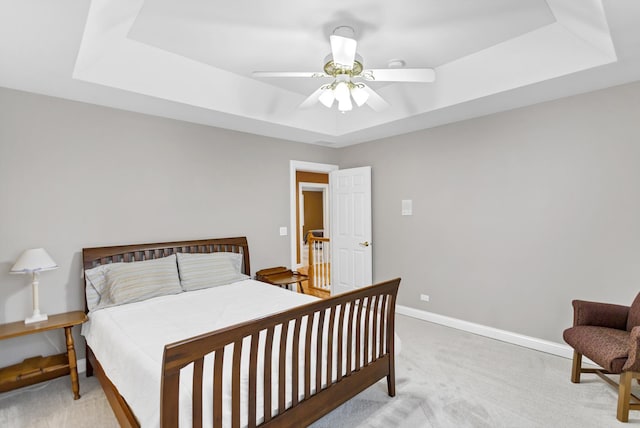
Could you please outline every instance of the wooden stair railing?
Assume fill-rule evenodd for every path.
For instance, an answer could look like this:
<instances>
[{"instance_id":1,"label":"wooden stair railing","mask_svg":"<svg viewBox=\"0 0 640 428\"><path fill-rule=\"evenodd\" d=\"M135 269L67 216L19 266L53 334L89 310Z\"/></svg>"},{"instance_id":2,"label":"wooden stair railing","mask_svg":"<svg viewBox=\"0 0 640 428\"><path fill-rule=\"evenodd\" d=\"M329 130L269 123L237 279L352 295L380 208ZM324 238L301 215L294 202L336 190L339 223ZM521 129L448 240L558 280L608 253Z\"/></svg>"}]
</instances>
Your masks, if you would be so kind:
<instances>
[{"instance_id":1,"label":"wooden stair railing","mask_svg":"<svg viewBox=\"0 0 640 428\"><path fill-rule=\"evenodd\" d=\"M330 238L318 237L309 232L307 236L308 250L308 266L309 288L330 293L331 285L331 281Z\"/></svg>"}]
</instances>

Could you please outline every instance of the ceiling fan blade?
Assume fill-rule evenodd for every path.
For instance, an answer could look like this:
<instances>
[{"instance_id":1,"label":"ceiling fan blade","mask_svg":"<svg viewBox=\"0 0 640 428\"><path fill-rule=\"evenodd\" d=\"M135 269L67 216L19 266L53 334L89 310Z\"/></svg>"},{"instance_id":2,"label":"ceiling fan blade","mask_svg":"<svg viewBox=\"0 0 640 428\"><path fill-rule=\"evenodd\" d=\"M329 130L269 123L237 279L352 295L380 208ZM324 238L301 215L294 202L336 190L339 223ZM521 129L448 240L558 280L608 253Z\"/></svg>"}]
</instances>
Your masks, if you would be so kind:
<instances>
[{"instance_id":1,"label":"ceiling fan blade","mask_svg":"<svg viewBox=\"0 0 640 428\"><path fill-rule=\"evenodd\" d=\"M372 89L368 86L362 83L362 90L366 92L369 96L366 100L366 104L370 106L374 111L379 112L384 110L389 107L389 104L378 94Z\"/></svg>"},{"instance_id":2,"label":"ceiling fan blade","mask_svg":"<svg viewBox=\"0 0 640 428\"><path fill-rule=\"evenodd\" d=\"M301 77L306 78L313 77L311 78L320 77L333 77L321 72L301 72L267 71L252 71L252 77Z\"/></svg>"},{"instance_id":3,"label":"ceiling fan blade","mask_svg":"<svg viewBox=\"0 0 640 428\"><path fill-rule=\"evenodd\" d=\"M304 109L309 108L315 105L319 100L325 88L326 87L322 86L315 91L308 97L299 105L299 108Z\"/></svg>"},{"instance_id":4,"label":"ceiling fan blade","mask_svg":"<svg viewBox=\"0 0 640 428\"><path fill-rule=\"evenodd\" d=\"M420 82L427 83L435 81L435 71L430 68L399 68L397 69L372 69L363 71L361 75L364 79L372 81L410 82Z\"/></svg>"},{"instance_id":5,"label":"ceiling fan blade","mask_svg":"<svg viewBox=\"0 0 640 428\"><path fill-rule=\"evenodd\" d=\"M357 41L353 39L336 35L330 35L330 41L333 60L334 64L339 65L347 69L352 70L355 58L357 45Z\"/></svg>"}]
</instances>

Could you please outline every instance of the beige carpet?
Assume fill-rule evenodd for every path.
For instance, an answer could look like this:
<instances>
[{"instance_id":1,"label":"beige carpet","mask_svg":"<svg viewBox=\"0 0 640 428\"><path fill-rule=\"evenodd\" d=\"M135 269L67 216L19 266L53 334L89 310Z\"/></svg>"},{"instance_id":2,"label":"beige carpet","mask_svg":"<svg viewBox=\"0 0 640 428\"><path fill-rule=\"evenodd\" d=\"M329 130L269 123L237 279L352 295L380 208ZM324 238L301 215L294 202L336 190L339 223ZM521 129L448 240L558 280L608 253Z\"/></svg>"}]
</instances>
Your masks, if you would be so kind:
<instances>
[{"instance_id":1,"label":"beige carpet","mask_svg":"<svg viewBox=\"0 0 640 428\"><path fill-rule=\"evenodd\" d=\"M402 351L397 360L397 397L387 397L385 381L378 383L314 424L313 428L394 427L412 428L423 427L492 427L596 427L640 426L640 411L632 412L629 424L621 424L615 419L616 393L603 382L590 375L584 375L583 383L574 386L569 380L571 361L565 359L403 316L398 316L397 331L402 340ZM73 401L67 376L47 383L0 395L0 428L39 427L47 428L74 427L100 428L118 426L96 379L80 375L82 399Z\"/></svg>"}]
</instances>

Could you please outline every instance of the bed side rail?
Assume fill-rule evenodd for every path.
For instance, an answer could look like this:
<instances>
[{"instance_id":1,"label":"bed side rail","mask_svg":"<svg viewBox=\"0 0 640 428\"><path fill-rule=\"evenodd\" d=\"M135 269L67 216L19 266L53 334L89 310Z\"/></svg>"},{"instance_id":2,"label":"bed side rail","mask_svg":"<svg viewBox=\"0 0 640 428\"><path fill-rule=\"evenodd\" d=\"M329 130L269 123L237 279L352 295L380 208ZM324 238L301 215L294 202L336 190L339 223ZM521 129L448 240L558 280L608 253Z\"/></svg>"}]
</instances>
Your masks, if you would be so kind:
<instances>
[{"instance_id":1,"label":"bed side rail","mask_svg":"<svg viewBox=\"0 0 640 428\"><path fill-rule=\"evenodd\" d=\"M400 279L395 279L316 302L167 345L164 350L161 392L161 428L177 427L180 419L180 370L192 364L192 427L202 427L203 409L211 409L203 404L203 387L212 386L213 428L221 428L225 419L234 427L240 427L242 410L247 414L246 426L305 426L381 379L387 377L389 395L395 395L394 351L394 322L396 298ZM213 379L203 379L206 355L213 365ZM223 407L223 387L231 389L231 408ZM241 401L241 379L249 385ZM222 386L225 376L230 385ZM248 358L248 364L241 363Z\"/></svg>"}]
</instances>

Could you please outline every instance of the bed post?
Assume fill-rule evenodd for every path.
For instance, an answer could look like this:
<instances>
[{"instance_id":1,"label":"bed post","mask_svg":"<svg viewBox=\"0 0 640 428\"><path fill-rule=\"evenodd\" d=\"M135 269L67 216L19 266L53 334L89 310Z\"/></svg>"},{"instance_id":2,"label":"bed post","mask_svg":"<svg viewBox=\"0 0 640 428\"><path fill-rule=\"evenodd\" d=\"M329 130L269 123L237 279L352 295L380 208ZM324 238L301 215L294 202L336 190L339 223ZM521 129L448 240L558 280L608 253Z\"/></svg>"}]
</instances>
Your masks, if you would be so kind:
<instances>
[{"instance_id":1,"label":"bed post","mask_svg":"<svg viewBox=\"0 0 640 428\"><path fill-rule=\"evenodd\" d=\"M161 391L160 420L160 427L179 427L179 393L180 373L179 369L174 371L171 373L163 373L161 380Z\"/></svg>"},{"instance_id":2,"label":"bed post","mask_svg":"<svg viewBox=\"0 0 640 428\"><path fill-rule=\"evenodd\" d=\"M387 376L388 396L394 397L396 393L395 388L395 314L396 294L391 294L389 305L387 312L387 347L389 355L389 373Z\"/></svg>"}]
</instances>

